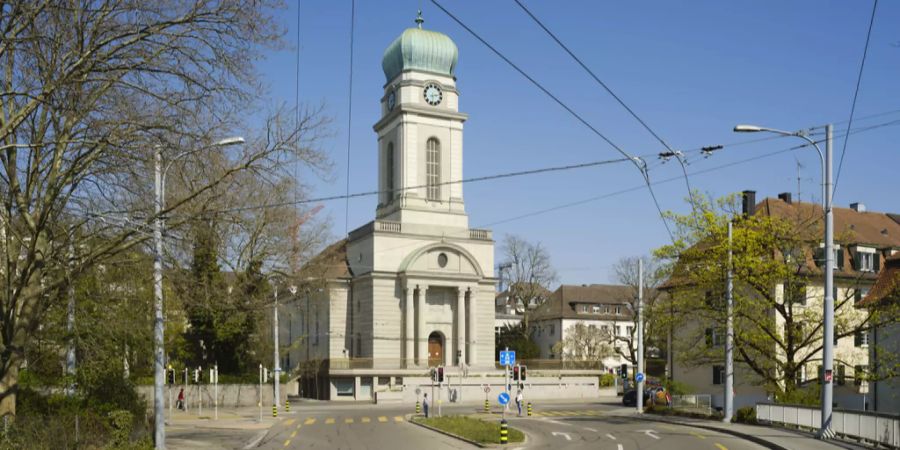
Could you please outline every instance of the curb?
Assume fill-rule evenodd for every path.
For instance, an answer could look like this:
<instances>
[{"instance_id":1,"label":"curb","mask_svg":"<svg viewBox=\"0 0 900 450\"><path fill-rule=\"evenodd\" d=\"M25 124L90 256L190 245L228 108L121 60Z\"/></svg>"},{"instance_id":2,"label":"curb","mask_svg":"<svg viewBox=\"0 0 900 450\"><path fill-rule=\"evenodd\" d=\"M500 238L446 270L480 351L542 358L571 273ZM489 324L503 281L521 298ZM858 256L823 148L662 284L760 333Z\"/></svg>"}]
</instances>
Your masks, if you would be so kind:
<instances>
[{"instance_id":1,"label":"curb","mask_svg":"<svg viewBox=\"0 0 900 450\"><path fill-rule=\"evenodd\" d=\"M639 420L674 424L729 434L755 443L771 450L792 450L771 442L754 435L748 434L730 429L694 423L676 421L653 417L649 417L645 415L634 415L633 417Z\"/></svg>"},{"instance_id":2,"label":"curb","mask_svg":"<svg viewBox=\"0 0 900 450\"><path fill-rule=\"evenodd\" d=\"M406 420L407 422L421 427L456 439L470 444L480 448L492 448L493 446L489 444L485 444L474 441L452 433L418 422L412 420L413 414L406 414Z\"/></svg>"}]
</instances>

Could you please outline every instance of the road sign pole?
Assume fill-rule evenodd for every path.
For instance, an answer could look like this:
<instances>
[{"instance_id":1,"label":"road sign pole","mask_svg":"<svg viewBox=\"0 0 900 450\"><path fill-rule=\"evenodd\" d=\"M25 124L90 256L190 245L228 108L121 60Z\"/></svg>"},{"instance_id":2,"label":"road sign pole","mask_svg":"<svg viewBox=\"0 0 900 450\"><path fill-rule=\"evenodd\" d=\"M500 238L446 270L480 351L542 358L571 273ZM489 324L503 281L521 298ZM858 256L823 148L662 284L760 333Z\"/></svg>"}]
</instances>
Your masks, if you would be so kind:
<instances>
[{"instance_id":1,"label":"road sign pole","mask_svg":"<svg viewBox=\"0 0 900 450\"><path fill-rule=\"evenodd\" d=\"M638 342L637 357L637 372L642 375L644 371L644 367L643 360L644 356L643 339L643 270L642 257L637 260L639 264L638 279L639 284L638 291L638 309L637 338ZM639 414L643 413L643 379L637 380L636 384L637 410Z\"/></svg>"}]
</instances>

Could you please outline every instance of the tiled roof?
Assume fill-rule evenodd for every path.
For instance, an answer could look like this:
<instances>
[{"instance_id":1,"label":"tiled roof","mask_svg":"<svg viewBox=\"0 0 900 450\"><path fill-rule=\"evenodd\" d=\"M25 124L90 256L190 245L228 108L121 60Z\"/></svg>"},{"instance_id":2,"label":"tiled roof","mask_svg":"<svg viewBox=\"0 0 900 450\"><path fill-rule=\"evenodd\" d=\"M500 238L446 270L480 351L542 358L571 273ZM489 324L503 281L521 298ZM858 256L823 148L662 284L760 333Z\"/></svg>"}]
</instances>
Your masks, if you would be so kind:
<instances>
[{"instance_id":1,"label":"tiled roof","mask_svg":"<svg viewBox=\"0 0 900 450\"><path fill-rule=\"evenodd\" d=\"M871 307L889 303L890 302L900 302L900 252L886 259L884 267L879 274L878 278L875 283L866 296L857 306L862 307Z\"/></svg>"},{"instance_id":2,"label":"tiled roof","mask_svg":"<svg viewBox=\"0 0 900 450\"><path fill-rule=\"evenodd\" d=\"M590 285L561 285L550 297L545 303L535 310L533 318L537 320L562 319L609 320L631 320L632 314L630 309L624 305L630 304L636 294L631 286L616 285L592 284ZM599 305L622 305L622 315L599 313L579 313L577 307L582 304Z\"/></svg>"},{"instance_id":3,"label":"tiled roof","mask_svg":"<svg viewBox=\"0 0 900 450\"><path fill-rule=\"evenodd\" d=\"M880 247L895 247L900 248L900 215L870 211L860 212L849 208L833 207L835 239L843 238L848 242L855 244L865 244ZM821 222L824 218L821 205L812 203L798 202L788 203L780 199L766 198L757 205L757 214L762 214L787 218L802 218Z\"/></svg>"},{"instance_id":4,"label":"tiled roof","mask_svg":"<svg viewBox=\"0 0 900 450\"><path fill-rule=\"evenodd\" d=\"M347 261L346 253L347 239L343 239L328 246L301 268L298 274L298 278L302 280L326 280L348 278L352 277Z\"/></svg>"}]
</instances>

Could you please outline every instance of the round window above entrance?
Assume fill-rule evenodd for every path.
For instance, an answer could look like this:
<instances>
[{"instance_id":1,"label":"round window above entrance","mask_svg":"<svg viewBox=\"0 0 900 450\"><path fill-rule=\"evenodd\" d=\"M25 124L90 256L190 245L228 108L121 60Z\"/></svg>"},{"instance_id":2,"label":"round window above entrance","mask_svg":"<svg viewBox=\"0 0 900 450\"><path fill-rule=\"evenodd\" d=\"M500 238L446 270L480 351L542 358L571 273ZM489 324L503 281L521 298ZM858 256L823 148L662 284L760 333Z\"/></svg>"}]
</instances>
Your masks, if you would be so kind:
<instances>
[{"instance_id":1,"label":"round window above entrance","mask_svg":"<svg viewBox=\"0 0 900 450\"><path fill-rule=\"evenodd\" d=\"M448 258L446 254L441 252L438 256L438 263L439 267L444 268L445 268L448 262Z\"/></svg>"}]
</instances>

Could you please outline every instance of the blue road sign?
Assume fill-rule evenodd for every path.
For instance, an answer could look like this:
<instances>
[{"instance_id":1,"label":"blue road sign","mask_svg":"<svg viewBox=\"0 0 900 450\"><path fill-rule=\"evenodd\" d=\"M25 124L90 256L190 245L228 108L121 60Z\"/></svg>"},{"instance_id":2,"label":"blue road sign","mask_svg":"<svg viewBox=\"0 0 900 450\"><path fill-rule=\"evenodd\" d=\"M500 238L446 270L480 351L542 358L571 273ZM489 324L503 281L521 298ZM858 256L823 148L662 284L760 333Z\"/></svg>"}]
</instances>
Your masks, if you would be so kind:
<instances>
[{"instance_id":1,"label":"blue road sign","mask_svg":"<svg viewBox=\"0 0 900 450\"><path fill-rule=\"evenodd\" d=\"M516 356L516 351L500 351L500 364L504 366L511 366L515 364Z\"/></svg>"},{"instance_id":2,"label":"blue road sign","mask_svg":"<svg viewBox=\"0 0 900 450\"><path fill-rule=\"evenodd\" d=\"M639 373L637 374L636 375L636 381L639 382L643 382L645 377L643 373Z\"/></svg>"},{"instance_id":3,"label":"blue road sign","mask_svg":"<svg viewBox=\"0 0 900 450\"><path fill-rule=\"evenodd\" d=\"M501 405L505 405L509 402L510 398L509 394L505 392L498 394L498 401Z\"/></svg>"}]
</instances>

